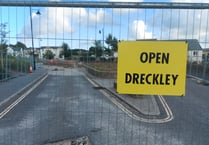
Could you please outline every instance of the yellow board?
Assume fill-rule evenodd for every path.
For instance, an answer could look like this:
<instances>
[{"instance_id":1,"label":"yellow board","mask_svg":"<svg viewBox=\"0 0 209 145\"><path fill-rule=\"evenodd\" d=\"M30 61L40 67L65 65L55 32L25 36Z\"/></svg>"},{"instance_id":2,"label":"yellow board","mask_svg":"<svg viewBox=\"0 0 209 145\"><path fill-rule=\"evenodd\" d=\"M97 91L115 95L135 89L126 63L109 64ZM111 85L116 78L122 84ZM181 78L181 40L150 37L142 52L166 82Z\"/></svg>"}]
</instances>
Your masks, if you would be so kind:
<instances>
[{"instance_id":1,"label":"yellow board","mask_svg":"<svg viewBox=\"0 0 209 145\"><path fill-rule=\"evenodd\" d=\"M117 92L123 94L141 94L166 95L185 96L186 69L187 53L187 48L188 44L183 41L123 41L118 43L118 57L117 80Z\"/></svg>"}]
</instances>

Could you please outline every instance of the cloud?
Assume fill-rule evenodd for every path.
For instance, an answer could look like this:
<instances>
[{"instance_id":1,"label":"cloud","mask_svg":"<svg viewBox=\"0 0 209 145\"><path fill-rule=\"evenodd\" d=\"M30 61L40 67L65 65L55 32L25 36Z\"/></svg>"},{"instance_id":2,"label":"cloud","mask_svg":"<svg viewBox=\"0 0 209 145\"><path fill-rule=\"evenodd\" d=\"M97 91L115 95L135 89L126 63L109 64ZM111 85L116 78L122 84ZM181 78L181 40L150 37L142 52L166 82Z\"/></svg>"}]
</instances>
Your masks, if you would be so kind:
<instances>
[{"instance_id":1,"label":"cloud","mask_svg":"<svg viewBox=\"0 0 209 145\"><path fill-rule=\"evenodd\" d=\"M130 30L131 36L135 39L151 39L152 37L152 32L147 32L147 27L144 22L145 21L139 20L134 20L132 24L130 26Z\"/></svg>"},{"instance_id":2,"label":"cloud","mask_svg":"<svg viewBox=\"0 0 209 145\"><path fill-rule=\"evenodd\" d=\"M70 33L72 32L72 28L69 22L70 20L68 14L68 12L66 12L65 8L46 8L44 12L41 12L41 15L35 15L35 13L32 14L33 32L34 37L39 37L43 36L52 35L63 33ZM30 22L24 26L22 30L20 35L23 35L27 37L31 36L31 32L27 30L29 30L31 29Z\"/></svg>"},{"instance_id":3,"label":"cloud","mask_svg":"<svg viewBox=\"0 0 209 145\"><path fill-rule=\"evenodd\" d=\"M137 11L130 9L116 9L94 8L62 8L58 7L56 8L48 7L41 12L41 16L36 16L34 12L32 15L33 25L34 38L45 38L62 39L64 36L64 39L81 39L81 37L85 39L93 38L96 39L101 36L97 33L99 28L100 29L104 27L106 33L111 32L116 35L118 28L121 34L126 34L122 36L118 36L122 38L128 33L123 31L129 31L127 37L132 37L130 39L149 39L153 38L162 39L198 39L202 41L206 41L205 38L209 39L209 35L207 31L208 26L209 22L208 14L208 10L197 10L161 9L155 9L154 11L151 9L147 9L145 14L144 9L137 10ZM28 23L24 27L21 32L20 36L27 38L31 38L30 22L28 17ZM200 0L187 0L186 2L203 2ZM142 2L142 0L134 0L134 2ZM109 0L110 1L120 2L119 0ZM144 15L146 15L146 20L143 19ZM127 0L120 0L121 1L128 2ZM177 0L173 0L172 2L177 2ZM130 24L126 23L130 22Z\"/></svg>"},{"instance_id":4,"label":"cloud","mask_svg":"<svg viewBox=\"0 0 209 145\"><path fill-rule=\"evenodd\" d=\"M118 21L112 18L115 14L115 9L95 8L96 9L90 8L66 8L56 7L58 8L51 7L47 7L41 11L41 15L39 16L38 16L34 13L32 13L33 30L33 34L34 38L38 38L45 37L45 38L54 37L62 34L67 35L74 33L79 30L78 26L83 27L91 27L91 29L96 29L96 27L107 27L111 25L111 27L114 25L118 25ZM31 28L29 19L28 17L28 21L24 26L19 34L19 36L30 38L31 36ZM127 11L131 12L133 10L124 9L120 9L120 13L129 12ZM111 1L117 1L128 2L128 0L108 0ZM133 0L133 2L140 2L143 0ZM62 1L60 0L48 0L51 1Z\"/></svg>"},{"instance_id":5,"label":"cloud","mask_svg":"<svg viewBox=\"0 0 209 145\"><path fill-rule=\"evenodd\" d=\"M63 8L59 7L55 8L53 7L49 7L42 10L40 15L39 16L34 13L32 13L33 32L33 35L34 39L47 39L51 38L56 39L68 39L74 35L73 37L81 37L80 33L85 34L83 33L87 33L87 29L92 29L88 31L92 31L96 32L97 28L114 24L111 13L109 13L104 9L98 9L76 8ZM19 38L26 38L30 39L31 37L31 32L30 17L28 17L28 21L25 24L21 31L18 35ZM28 44L31 45L31 40L29 40ZM96 35L95 33L93 34Z\"/></svg>"},{"instance_id":6,"label":"cloud","mask_svg":"<svg viewBox=\"0 0 209 145\"><path fill-rule=\"evenodd\" d=\"M162 10L155 10L155 14L152 17L148 18L152 21L146 21L149 23L145 24L150 27L154 27L155 32L155 36L159 39L197 39L200 41L198 42L203 42L201 46L204 48L204 47L208 47L205 42L209 41L209 36L208 31L209 25L208 10L190 9L164 9ZM155 21L153 23L152 19L153 20Z\"/></svg>"},{"instance_id":7,"label":"cloud","mask_svg":"<svg viewBox=\"0 0 209 145\"><path fill-rule=\"evenodd\" d=\"M171 0L171 2L179 2L192 3L208 3L209 1L209 0Z\"/></svg>"},{"instance_id":8,"label":"cloud","mask_svg":"<svg viewBox=\"0 0 209 145\"><path fill-rule=\"evenodd\" d=\"M39 16L34 13L32 13L33 30L34 36L47 35L63 33L71 33L78 27L79 23L83 25L82 26L86 25L91 26L100 25L104 25L113 24L111 14L107 12L103 9L92 9L88 10L84 8L57 8L49 7L48 9L47 7L43 13L42 11L40 16ZM25 25L21 32L21 34L28 36L32 35L31 34L29 30L30 30L30 22L26 25Z\"/></svg>"},{"instance_id":9,"label":"cloud","mask_svg":"<svg viewBox=\"0 0 209 145\"><path fill-rule=\"evenodd\" d=\"M41 16L40 21L40 25L37 26L40 26L40 32L41 35L50 35L54 34L54 35L62 33L71 33L73 31L72 28L72 27L69 22L70 22L69 12L64 8L47 8L45 13ZM34 29L37 30L39 29L39 28ZM35 22L37 22L36 20Z\"/></svg>"},{"instance_id":10,"label":"cloud","mask_svg":"<svg viewBox=\"0 0 209 145\"><path fill-rule=\"evenodd\" d=\"M89 14L88 17L90 19L86 20L88 21L90 26L101 25L107 25L112 24L112 15L103 9L99 8L101 9L94 9L90 10L88 14Z\"/></svg>"}]
</instances>

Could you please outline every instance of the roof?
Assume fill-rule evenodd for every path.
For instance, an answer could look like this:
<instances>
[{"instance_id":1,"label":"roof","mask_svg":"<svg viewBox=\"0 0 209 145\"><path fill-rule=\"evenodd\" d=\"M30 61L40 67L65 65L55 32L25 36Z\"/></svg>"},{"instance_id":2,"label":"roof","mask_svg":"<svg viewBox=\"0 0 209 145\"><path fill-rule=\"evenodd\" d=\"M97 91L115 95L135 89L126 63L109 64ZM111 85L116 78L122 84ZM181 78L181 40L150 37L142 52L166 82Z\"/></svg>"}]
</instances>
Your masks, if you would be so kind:
<instances>
[{"instance_id":1,"label":"roof","mask_svg":"<svg viewBox=\"0 0 209 145\"><path fill-rule=\"evenodd\" d=\"M202 48L199 43L197 39L179 39L175 40L168 40L171 41L186 41L188 44L188 50L202 50Z\"/></svg>"},{"instance_id":2,"label":"roof","mask_svg":"<svg viewBox=\"0 0 209 145\"><path fill-rule=\"evenodd\" d=\"M39 49L59 49L63 47L57 46L43 46Z\"/></svg>"},{"instance_id":3,"label":"roof","mask_svg":"<svg viewBox=\"0 0 209 145\"><path fill-rule=\"evenodd\" d=\"M189 39L185 41L189 42L188 43L188 50L202 50L202 49L197 39Z\"/></svg>"},{"instance_id":4,"label":"roof","mask_svg":"<svg viewBox=\"0 0 209 145\"><path fill-rule=\"evenodd\" d=\"M162 41L184 41L188 42L188 50L203 50L199 43L197 39L177 39L175 40L159 40ZM137 39L137 41L156 41L154 40L159 41L156 39L144 39L146 40L142 39Z\"/></svg>"}]
</instances>

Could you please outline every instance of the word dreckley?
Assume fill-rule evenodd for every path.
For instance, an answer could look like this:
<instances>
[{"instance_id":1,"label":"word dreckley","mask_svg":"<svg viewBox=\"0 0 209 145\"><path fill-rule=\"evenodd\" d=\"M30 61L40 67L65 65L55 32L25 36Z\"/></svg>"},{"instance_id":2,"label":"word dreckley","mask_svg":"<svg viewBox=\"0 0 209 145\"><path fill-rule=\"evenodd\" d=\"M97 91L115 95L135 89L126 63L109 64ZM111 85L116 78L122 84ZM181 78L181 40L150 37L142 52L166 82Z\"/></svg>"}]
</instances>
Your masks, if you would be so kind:
<instances>
[{"instance_id":1,"label":"word dreckley","mask_svg":"<svg viewBox=\"0 0 209 145\"><path fill-rule=\"evenodd\" d=\"M158 85L176 85L177 80L179 75L177 74L159 74L153 73L155 74L150 73L146 74L144 73L138 74L140 73L125 73L125 83L128 84L130 83L135 84L141 84Z\"/></svg>"}]
</instances>

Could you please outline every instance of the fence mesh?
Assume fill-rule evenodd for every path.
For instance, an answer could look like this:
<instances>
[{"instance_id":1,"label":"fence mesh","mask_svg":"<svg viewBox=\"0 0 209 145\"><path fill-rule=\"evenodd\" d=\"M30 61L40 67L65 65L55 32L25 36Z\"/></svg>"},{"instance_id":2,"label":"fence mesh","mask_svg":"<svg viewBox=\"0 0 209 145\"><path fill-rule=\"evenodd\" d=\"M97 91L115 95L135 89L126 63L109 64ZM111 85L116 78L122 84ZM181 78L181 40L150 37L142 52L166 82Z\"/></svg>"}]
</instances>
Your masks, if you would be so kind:
<instances>
[{"instance_id":1,"label":"fence mesh","mask_svg":"<svg viewBox=\"0 0 209 145\"><path fill-rule=\"evenodd\" d=\"M56 141L67 139L73 139L87 135L92 145L164 145L208 145L209 128L208 124L209 118L208 91L209 69L209 8L208 3L137 3L85 1L81 2L70 1L2 1L0 9L0 35L1 39L0 50L0 79L4 80L25 73L23 80L18 81L16 86L20 86L26 81L41 76L42 69L47 70L49 75L44 82L6 114L0 113L0 144L26 144L49 144ZM126 40L131 41L149 40L156 41L161 40L188 41L187 77L186 96L182 97L131 95L119 95L116 91L117 58L118 42ZM1 95L0 111L4 110L6 95L9 90L17 88L12 85L14 79L0 83L0 89L11 82L6 91ZM30 66L37 66L31 76L28 72Z\"/></svg>"}]
</instances>

